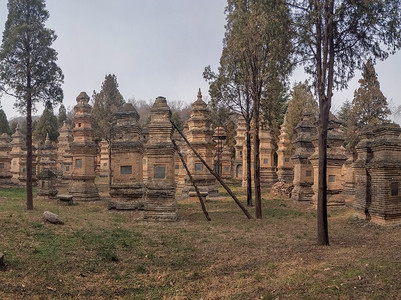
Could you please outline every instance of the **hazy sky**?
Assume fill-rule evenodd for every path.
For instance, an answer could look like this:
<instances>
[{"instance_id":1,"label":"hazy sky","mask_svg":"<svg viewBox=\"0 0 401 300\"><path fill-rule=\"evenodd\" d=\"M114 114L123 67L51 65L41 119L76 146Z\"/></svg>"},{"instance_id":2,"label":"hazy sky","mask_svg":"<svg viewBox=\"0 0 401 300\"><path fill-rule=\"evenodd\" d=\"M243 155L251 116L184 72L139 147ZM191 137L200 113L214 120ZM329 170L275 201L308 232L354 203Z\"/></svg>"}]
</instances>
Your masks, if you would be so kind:
<instances>
[{"instance_id":1,"label":"hazy sky","mask_svg":"<svg viewBox=\"0 0 401 300\"><path fill-rule=\"evenodd\" d=\"M197 91L200 87L204 96L208 96L208 86L202 77L203 68L210 64L215 71L218 66L221 53L225 21L224 9L227 0L77 0L46 0L47 8L50 14L47 26L55 31L58 37L53 46L58 52L58 63L63 71L65 78L63 86L65 107L74 106L76 96L83 90L91 97L93 90L99 91L106 74L112 73L117 76L120 91L125 99L149 100L161 95L170 100L179 100L190 103L196 100ZM386 61L378 63L376 68L384 95L396 105L401 105L401 85L399 74L401 67L401 52ZM347 92L335 93L332 108L338 108L345 99L352 100L353 92L358 86L357 81L361 75L358 71ZM14 100L10 98L2 98L1 103L9 119L20 114L13 109ZM8 12L6 0L0 0L0 31L3 32ZM304 79L303 70L297 70L294 74L292 81ZM39 107L38 115L43 110Z\"/></svg>"}]
</instances>

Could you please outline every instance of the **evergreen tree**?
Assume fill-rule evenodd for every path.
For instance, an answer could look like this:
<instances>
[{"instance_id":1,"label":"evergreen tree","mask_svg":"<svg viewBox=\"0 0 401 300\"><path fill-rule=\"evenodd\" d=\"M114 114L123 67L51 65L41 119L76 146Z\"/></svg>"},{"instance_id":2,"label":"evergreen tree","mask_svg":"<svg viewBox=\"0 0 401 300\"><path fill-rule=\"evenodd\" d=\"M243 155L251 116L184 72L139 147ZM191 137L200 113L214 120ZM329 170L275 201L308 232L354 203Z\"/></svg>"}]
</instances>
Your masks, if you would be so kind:
<instances>
[{"instance_id":1,"label":"evergreen tree","mask_svg":"<svg viewBox=\"0 0 401 300\"><path fill-rule=\"evenodd\" d=\"M394 54L401 46L401 0L378 0L360 1L338 0L287 0L292 9L293 22L297 34L294 38L297 45L298 60L304 63L305 69L313 78L319 104L318 144L319 148L318 192L317 203L317 236L319 245L329 245L327 209L327 139L329 118L332 98L334 89L339 88L346 88L349 81L353 76L356 68L362 68L367 59L386 59L390 54Z\"/></svg>"},{"instance_id":2,"label":"evergreen tree","mask_svg":"<svg viewBox=\"0 0 401 300\"><path fill-rule=\"evenodd\" d=\"M35 128L33 132L33 136L35 140L39 141L43 141L45 140L47 135L48 135L50 140L56 142L59 135L57 118L54 114L52 109L48 107L46 107L43 112L42 115L36 123Z\"/></svg>"},{"instance_id":3,"label":"evergreen tree","mask_svg":"<svg viewBox=\"0 0 401 300\"><path fill-rule=\"evenodd\" d=\"M37 102L41 101L58 103L62 101L63 97L61 86L63 79L62 71L57 65L57 52L50 46L56 39L55 31L45 28L45 23L49 17L49 13L45 8L45 0L8 0L8 14L0 50L0 86L3 92L16 98L16 107L26 114L27 132L26 142L27 152L27 184L27 210L33 210L32 178L32 110Z\"/></svg>"},{"instance_id":4,"label":"evergreen tree","mask_svg":"<svg viewBox=\"0 0 401 300\"><path fill-rule=\"evenodd\" d=\"M342 105L340 108L339 112L338 112L336 117L341 121L343 129L346 131L348 126L349 112L350 114L351 106L351 102L348 100L346 100Z\"/></svg>"},{"instance_id":5,"label":"evergreen tree","mask_svg":"<svg viewBox=\"0 0 401 300\"><path fill-rule=\"evenodd\" d=\"M62 103L59 109L58 117L57 118L58 126L60 129L63 125L66 120L67 122L67 112L65 107Z\"/></svg>"},{"instance_id":6,"label":"evergreen tree","mask_svg":"<svg viewBox=\"0 0 401 300\"><path fill-rule=\"evenodd\" d=\"M7 117L3 109L0 109L0 135L4 133L8 133L6 134L11 135L12 133L8 122Z\"/></svg>"},{"instance_id":7,"label":"evergreen tree","mask_svg":"<svg viewBox=\"0 0 401 300\"><path fill-rule=\"evenodd\" d=\"M294 139L294 130L298 123L302 120L305 109L312 108L314 113L317 115L318 111L317 103L314 98L307 80L304 82L295 84L290 96L291 98L288 104L286 115L287 122L286 131L287 137L290 142ZM291 142L287 150L289 153L293 150Z\"/></svg>"},{"instance_id":8,"label":"evergreen tree","mask_svg":"<svg viewBox=\"0 0 401 300\"><path fill-rule=\"evenodd\" d=\"M247 122L247 153L251 152L248 147L250 123L253 118L254 126L254 177L256 212L256 218L262 218L261 202L259 141L259 122L261 106L265 93L277 79L283 82L291 69L290 56L292 49L290 33L292 28L287 4L285 0L228 0L226 9L227 21L223 52L220 60L219 75L213 77L209 67L205 69L204 77L212 81L210 86L212 93L212 98L224 98L228 102L234 102L229 106L238 108ZM249 168L247 169L248 192L251 188L249 185L250 181ZM247 200L248 206L251 199ZM247 197L249 198L249 191Z\"/></svg>"},{"instance_id":9,"label":"evergreen tree","mask_svg":"<svg viewBox=\"0 0 401 300\"><path fill-rule=\"evenodd\" d=\"M369 60L365 65L362 73L362 77L359 81L360 86L354 93L354 98L352 102L352 107L350 115L350 121L355 123L360 128L369 125L380 124L387 120L391 112L388 106L387 100L380 89L380 84L374 67Z\"/></svg>"},{"instance_id":10,"label":"evergreen tree","mask_svg":"<svg viewBox=\"0 0 401 300\"><path fill-rule=\"evenodd\" d=\"M99 140L103 139L108 142L109 146L109 186L111 183L111 145L114 135L113 130L115 125L114 114L125 102L118 89L118 85L116 76L110 74L105 76L105 79L102 85L101 91L97 94L94 90L93 99L94 102L92 111L93 121L94 136Z\"/></svg>"},{"instance_id":11,"label":"evergreen tree","mask_svg":"<svg viewBox=\"0 0 401 300\"><path fill-rule=\"evenodd\" d=\"M374 67L369 60L365 65L362 73L362 77L359 81L360 86L354 93L354 98L348 116L346 137L347 149L355 154L355 147L359 140L359 134L364 127L371 125L376 125L388 121L388 118L391 113L386 98L380 90L380 84Z\"/></svg>"}]
</instances>

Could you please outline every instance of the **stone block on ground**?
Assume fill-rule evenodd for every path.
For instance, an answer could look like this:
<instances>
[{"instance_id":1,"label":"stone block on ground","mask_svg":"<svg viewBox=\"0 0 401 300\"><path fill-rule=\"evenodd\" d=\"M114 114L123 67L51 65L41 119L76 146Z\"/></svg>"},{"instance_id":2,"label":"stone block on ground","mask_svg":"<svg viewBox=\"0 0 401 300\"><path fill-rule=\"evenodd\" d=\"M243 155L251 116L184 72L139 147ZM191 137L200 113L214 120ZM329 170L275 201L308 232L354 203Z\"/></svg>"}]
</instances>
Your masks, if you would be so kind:
<instances>
[{"instance_id":1,"label":"stone block on ground","mask_svg":"<svg viewBox=\"0 0 401 300\"><path fill-rule=\"evenodd\" d=\"M53 213L49 211L45 211L43 214L43 216L45 220L46 221L53 224L64 224L64 222L61 218L61 217L56 214Z\"/></svg>"}]
</instances>

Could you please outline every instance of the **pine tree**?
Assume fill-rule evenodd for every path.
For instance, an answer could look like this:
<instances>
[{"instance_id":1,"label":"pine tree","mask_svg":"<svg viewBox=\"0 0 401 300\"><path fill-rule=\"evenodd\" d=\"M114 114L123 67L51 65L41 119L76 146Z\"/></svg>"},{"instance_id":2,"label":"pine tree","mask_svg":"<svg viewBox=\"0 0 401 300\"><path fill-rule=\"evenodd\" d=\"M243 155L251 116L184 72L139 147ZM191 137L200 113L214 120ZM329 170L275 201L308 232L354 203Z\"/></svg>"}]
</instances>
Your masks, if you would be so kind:
<instances>
[{"instance_id":1,"label":"pine tree","mask_svg":"<svg viewBox=\"0 0 401 300\"><path fill-rule=\"evenodd\" d=\"M93 126L95 138L99 140L103 139L108 142L109 146L109 186L111 183L111 144L114 136L113 129L115 125L114 118L114 114L125 102L118 89L118 85L116 76L110 74L105 76L105 79L102 85L101 91L97 94L94 90L93 99L94 103L92 112L93 120Z\"/></svg>"},{"instance_id":2,"label":"pine tree","mask_svg":"<svg viewBox=\"0 0 401 300\"><path fill-rule=\"evenodd\" d=\"M362 77L359 81L360 86L354 93L354 98L352 102L351 117L353 122L360 128L361 128L367 125L373 125L382 123L387 120L391 112L388 106L387 100L380 89L380 84L374 67L369 60L365 65L362 73Z\"/></svg>"},{"instance_id":3,"label":"pine tree","mask_svg":"<svg viewBox=\"0 0 401 300\"><path fill-rule=\"evenodd\" d=\"M339 112L337 114L337 118L341 121L343 129L346 131L348 126L348 121L351 108L351 102L348 100L346 100L342 105L340 108Z\"/></svg>"},{"instance_id":4,"label":"pine tree","mask_svg":"<svg viewBox=\"0 0 401 300\"><path fill-rule=\"evenodd\" d=\"M337 0L288 0L292 13L294 26L297 33L293 40L297 45L297 52L298 60L304 64L306 72L312 76L319 104L318 143L319 161L318 180L317 215L318 244L323 245L329 245L327 205L327 142L329 118L333 91L337 88L346 88L349 81L353 76L356 68L362 68L367 59L386 59L390 54L394 54L401 46L401 0L377 0L359 1Z\"/></svg>"},{"instance_id":5,"label":"pine tree","mask_svg":"<svg viewBox=\"0 0 401 300\"><path fill-rule=\"evenodd\" d=\"M45 0L8 0L8 14L0 50L0 86L3 92L16 98L15 106L22 112L26 113L27 133L26 139L27 155L27 184L27 210L33 210L32 178L32 110L37 102L41 101L57 103L62 102L63 94L61 87L63 76L61 69L57 65L57 52L50 46L56 39L55 31L45 28L45 23L49 17L49 13L45 8Z\"/></svg>"},{"instance_id":6,"label":"pine tree","mask_svg":"<svg viewBox=\"0 0 401 300\"><path fill-rule=\"evenodd\" d=\"M307 81L295 84L290 96L291 98L288 104L288 107L286 113L287 122L286 131L287 137L290 142L294 139L294 129L297 125L302 119L306 108L312 107L316 116L318 113L318 108L317 103L314 98L309 85ZM291 142L287 150L289 154L293 150L292 145Z\"/></svg>"},{"instance_id":7,"label":"pine tree","mask_svg":"<svg viewBox=\"0 0 401 300\"><path fill-rule=\"evenodd\" d=\"M347 149L355 154L355 147L359 140L359 134L363 128L367 126L380 124L384 122L388 121L388 117L391 113L386 98L380 90L380 84L374 67L369 60L365 65L362 73L362 77L359 81L360 86L354 93L354 97L347 122L347 130L346 135Z\"/></svg>"},{"instance_id":8,"label":"pine tree","mask_svg":"<svg viewBox=\"0 0 401 300\"><path fill-rule=\"evenodd\" d=\"M12 132L10 128L9 123L7 119L7 117L3 109L0 109L0 135L4 133L6 133L11 136Z\"/></svg>"},{"instance_id":9,"label":"pine tree","mask_svg":"<svg viewBox=\"0 0 401 300\"><path fill-rule=\"evenodd\" d=\"M63 125L66 120L67 122L67 112L65 106L62 104L61 103L59 110L57 119L58 125L58 126L60 129Z\"/></svg>"},{"instance_id":10,"label":"pine tree","mask_svg":"<svg viewBox=\"0 0 401 300\"><path fill-rule=\"evenodd\" d=\"M54 114L52 109L48 107L46 107L43 112L42 115L37 122L34 129L33 134L34 139L38 141L43 141L45 140L47 135L48 135L50 140L56 142L59 135L57 118Z\"/></svg>"}]
</instances>

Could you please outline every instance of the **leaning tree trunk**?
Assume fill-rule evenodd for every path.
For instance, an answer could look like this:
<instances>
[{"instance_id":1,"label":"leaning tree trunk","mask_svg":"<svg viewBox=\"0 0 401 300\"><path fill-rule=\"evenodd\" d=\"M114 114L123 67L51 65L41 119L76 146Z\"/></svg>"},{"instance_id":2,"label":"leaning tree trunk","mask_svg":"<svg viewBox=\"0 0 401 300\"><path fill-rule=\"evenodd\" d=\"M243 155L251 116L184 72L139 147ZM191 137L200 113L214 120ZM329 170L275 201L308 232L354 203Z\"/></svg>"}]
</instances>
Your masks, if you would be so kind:
<instances>
[{"instance_id":1,"label":"leaning tree trunk","mask_svg":"<svg viewBox=\"0 0 401 300\"><path fill-rule=\"evenodd\" d=\"M259 148L260 144L259 133L259 116L260 100L256 99L254 103L254 177L255 193L256 215L257 220L262 218L261 192L260 179L260 161Z\"/></svg>"},{"instance_id":2,"label":"leaning tree trunk","mask_svg":"<svg viewBox=\"0 0 401 300\"><path fill-rule=\"evenodd\" d=\"M26 169L26 182L27 204L27 210L33 210L33 193L32 172L33 168L32 141L32 106L31 83L31 78L28 74L27 79L27 112L26 119L27 127L26 146L27 150Z\"/></svg>"},{"instance_id":3,"label":"leaning tree trunk","mask_svg":"<svg viewBox=\"0 0 401 300\"><path fill-rule=\"evenodd\" d=\"M247 164L246 164L247 190L247 206L251 206L253 205L252 200L252 189L251 168L251 127L250 123L251 121L247 119L247 123L246 128L247 126L246 133L246 151L247 155L246 160Z\"/></svg>"}]
</instances>

